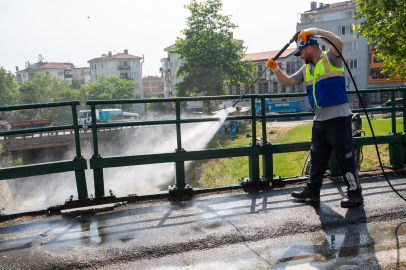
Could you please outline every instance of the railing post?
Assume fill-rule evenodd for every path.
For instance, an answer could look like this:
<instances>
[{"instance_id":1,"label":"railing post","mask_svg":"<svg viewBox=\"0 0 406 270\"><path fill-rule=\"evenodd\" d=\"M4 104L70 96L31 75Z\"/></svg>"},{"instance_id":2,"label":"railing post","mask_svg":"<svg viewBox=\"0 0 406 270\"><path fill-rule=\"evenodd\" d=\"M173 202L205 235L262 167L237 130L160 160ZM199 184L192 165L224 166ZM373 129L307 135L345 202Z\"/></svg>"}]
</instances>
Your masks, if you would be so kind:
<instances>
[{"instance_id":1,"label":"railing post","mask_svg":"<svg viewBox=\"0 0 406 270\"><path fill-rule=\"evenodd\" d=\"M86 183L86 179L84 170L76 170L75 172L75 176L78 194L78 199L83 199L88 198L88 192ZM76 156L73 161L83 160L85 160L84 159L81 153L80 141L79 132L78 120L76 108L76 105L71 105L72 110L72 114L74 127L76 152Z\"/></svg>"},{"instance_id":2,"label":"railing post","mask_svg":"<svg viewBox=\"0 0 406 270\"><path fill-rule=\"evenodd\" d=\"M249 179L245 179L243 178L239 180L240 184L245 185L249 185L256 184L262 182L260 178L259 172L260 168L259 163L259 155L251 155L253 156L248 156L249 160ZM251 112L252 122L251 120L252 126L252 142L251 147L258 147L257 143L256 142L256 126L255 97L251 97ZM266 132L265 135L266 137Z\"/></svg>"},{"instance_id":3,"label":"railing post","mask_svg":"<svg viewBox=\"0 0 406 270\"><path fill-rule=\"evenodd\" d=\"M97 129L97 125L95 105L96 104L92 103L89 105L91 106L92 122L91 126L92 130L93 142L93 151L94 153L91 159L98 159L103 158L99 155L98 146ZM105 196L104 187L104 182L103 169L93 169L94 179L95 197L97 198Z\"/></svg>"},{"instance_id":4,"label":"railing post","mask_svg":"<svg viewBox=\"0 0 406 270\"><path fill-rule=\"evenodd\" d=\"M406 148L405 143L389 143L390 165L385 167L388 167L392 169L396 169L404 166L405 161L405 157L404 157L406 150ZM392 103L391 101L392 108L391 115L392 122L392 132L395 137L400 136L401 136L401 134L397 134L396 131L396 93L399 89L398 87L396 90L394 89L391 90L391 97ZM403 101L404 105L405 101Z\"/></svg>"},{"instance_id":5,"label":"railing post","mask_svg":"<svg viewBox=\"0 0 406 270\"><path fill-rule=\"evenodd\" d=\"M185 166L184 161L175 161L174 163L175 175L175 185L169 185L168 189L170 194L177 193L182 194L186 193L190 193L193 190L189 184L188 186L185 182ZM180 155L181 155L186 152L182 147L181 138L181 126L180 101L178 98L175 102L176 120L176 127L177 145L177 149L174 151Z\"/></svg>"},{"instance_id":6,"label":"railing post","mask_svg":"<svg viewBox=\"0 0 406 270\"><path fill-rule=\"evenodd\" d=\"M270 144L267 140L267 135L266 126L267 120L266 118L262 118L262 133L263 141L262 145L263 149L262 162L263 171L262 180L265 181L272 181L273 179L273 156L271 150ZM265 98L261 96L261 115L262 117L266 116Z\"/></svg>"}]
</instances>

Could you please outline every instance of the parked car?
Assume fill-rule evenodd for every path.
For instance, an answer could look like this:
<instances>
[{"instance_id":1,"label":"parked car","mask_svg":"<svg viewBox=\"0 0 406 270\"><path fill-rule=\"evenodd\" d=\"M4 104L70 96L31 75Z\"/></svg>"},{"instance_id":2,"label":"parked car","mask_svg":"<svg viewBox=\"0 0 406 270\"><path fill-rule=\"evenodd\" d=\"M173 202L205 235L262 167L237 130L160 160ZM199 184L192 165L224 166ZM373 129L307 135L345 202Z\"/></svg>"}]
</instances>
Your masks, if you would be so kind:
<instances>
[{"instance_id":1,"label":"parked car","mask_svg":"<svg viewBox=\"0 0 406 270\"><path fill-rule=\"evenodd\" d=\"M392 100L388 100L386 101L380 106L377 108L387 107L391 107L392 105ZM403 104L403 98L396 98L395 101L395 106L402 106ZM390 111L377 111L377 113L390 113ZM399 109L398 111L400 111Z\"/></svg>"}]
</instances>

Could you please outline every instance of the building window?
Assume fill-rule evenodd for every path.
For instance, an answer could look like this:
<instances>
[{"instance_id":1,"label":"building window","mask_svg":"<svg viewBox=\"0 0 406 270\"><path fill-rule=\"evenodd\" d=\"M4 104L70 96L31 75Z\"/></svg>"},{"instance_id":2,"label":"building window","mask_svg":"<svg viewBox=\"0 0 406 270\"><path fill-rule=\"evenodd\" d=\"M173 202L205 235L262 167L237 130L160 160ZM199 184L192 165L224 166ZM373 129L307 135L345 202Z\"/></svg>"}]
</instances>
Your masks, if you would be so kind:
<instances>
[{"instance_id":1,"label":"building window","mask_svg":"<svg viewBox=\"0 0 406 270\"><path fill-rule=\"evenodd\" d=\"M58 71L58 76L63 76L63 71Z\"/></svg>"},{"instance_id":2,"label":"building window","mask_svg":"<svg viewBox=\"0 0 406 270\"><path fill-rule=\"evenodd\" d=\"M266 94L268 93L268 82L264 82L263 85L263 93Z\"/></svg>"},{"instance_id":3,"label":"building window","mask_svg":"<svg viewBox=\"0 0 406 270\"><path fill-rule=\"evenodd\" d=\"M356 42L350 42L348 43L343 43L343 52L356 51L358 47L357 45L359 44Z\"/></svg>"},{"instance_id":4,"label":"building window","mask_svg":"<svg viewBox=\"0 0 406 270\"><path fill-rule=\"evenodd\" d=\"M353 69L357 68L357 59L350 59L352 60L348 60L350 68L352 69L355 68Z\"/></svg>"},{"instance_id":5,"label":"building window","mask_svg":"<svg viewBox=\"0 0 406 270\"><path fill-rule=\"evenodd\" d=\"M375 102L378 101L377 98L377 93L371 93L371 102Z\"/></svg>"},{"instance_id":6,"label":"building window","mask_svg":"<svg viewBox=\"0 0 406 270\"><path fill-rule=\"evenodd\" d=\"M103 69L103 63L99 63L99 69Z\"/></svg>"},{"instance_id":7,"label":"building window","mask_svg":"<svg viewBox=\"0 0 406 270\"><path fill-rule=\"evenodd\" d=\"M107 62L106 67L109 68L113 68L114 66L114 62Z\"/></svg>"},{"instance_id":8,"label":"building window","mask_svg":"<svg viewBox=\"0 0 406 270\"><path fill-rule=\"evenodd\" d=\"M278 92L278 83L279 82L275 81L273 83L273 92L276 93Z\"/></svg>"},{"instance_id":9,"label":"building window","mask_svg":"<svg viewBox=\"0 0 406 270\"><path fill-rule=\"evenodd\" d=\"M353 34L353 29L352 25L349 25L345 26L339 26L338 29L338 35L346 35Z\"/></svg>"},{"instance_id":10,"label":"building window","mask_svg":"<svg viewBox=\"0 0 406 270\"><path fill-rule=\"evenodd\" d=\"M280 92L285 93L286 93L286 87L284 86L282 86L282 91Z\"/></svg>"},{"instance_id":11,"label":"building window","mask_svg":"<svg viewBox=\"0 0 406 270\"><path fill-rule=\"evenodd\" d=\"M136 94L135 99L141 99L141 96L138 94Z\"/></svg>"},{"instance_id":12,"label":"building window","mask_svg":"<svg viewBox=\"0 0 406 270\"><path fill-rule=\"evenodd\" d=\"M132 66L138 66L138 61L131 61L130 64Z\"/></svg>"},{"instance_id":13,"label":"building window","mask_svg":"<svg viewBox=\"0 0 406 270\"><path fill-rule=\"evenodd\" d=\"M378 77L378 70L372 70L372 79L377 79Z\"/></svg>"},{"instance_id":14,"label":"building window","mask_svg":"<svg viewBox=\"0 0 406 270\"><path fill-rule=\"evenodd\" d=\"M353 11L346 11L345 14L345 18L352 18L354 13Z\"/></svg>"},{"instance_id":15,"label":"building window","mask_svg":"<svg viewBox=\"0 0 406 270\"><path fill-rule=\"evenodd\" d=\"M291 92L294 93L296 92L296 88L294 84L292 87L291 85Z\"/></svg>"},{"instance_id":16,"label":"building window","mask_svg":"<svg viewBox=\"0 0 406 270\"><path fill-rule=\"evenodd\" d=\"M353 85L353 80L352 82L351 77L345 77L345 80L346 86ZM357 76L353 76L355 83L359 83L357 81Z\"/></svg>"},{"instance_id":17,"label":"building window","mask_svg":"<svg viewBox=\"0 0 406 270\"><path fill-rule=\"evenodd\" d=\"M286 74L293 74L295 73L294 64L293 62L289 62L287 63Z\"/></svg>"},{"instance_id":18,"label":"building window","mask_svg":"<svg viewBox=\"0 0 406 270\"><path fill-rule=\"evenodd\" d=\"M137 72L131 72L131 78L138 78L139 77L139 73Z\"/></svg>"}]
</instances>

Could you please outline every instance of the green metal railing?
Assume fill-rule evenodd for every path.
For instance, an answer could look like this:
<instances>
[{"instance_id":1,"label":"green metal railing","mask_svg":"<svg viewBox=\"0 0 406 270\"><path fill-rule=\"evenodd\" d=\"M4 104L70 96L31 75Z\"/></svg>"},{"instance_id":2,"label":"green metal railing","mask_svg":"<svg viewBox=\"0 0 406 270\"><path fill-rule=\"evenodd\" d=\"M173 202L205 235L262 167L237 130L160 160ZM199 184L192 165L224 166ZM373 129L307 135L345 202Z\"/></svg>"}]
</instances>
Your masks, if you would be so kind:
<instances>
[{"instance_id":1,"label":"green metal railing","mask_svg":"<svg viewBox=\"0 0 406 270\"><path fill-rule=\"evenodd\" d=\"M0 180L12 179L26 177L73 171L75 172L76 183L79 199L84 199L88 197L88 193L87 188L84 170L87 169L87 165L86 160L82 157L80 145L79 130L82 126L78 124L78 122L76 106L80 105L80 101L69 101L65 102L61 102L37 104L20 105L0 107L0 113L3 111L9 111L44 108L66 106L71 106L72 111L73 123L72 125L66 125L43 127L22 129L6 131L0 131L0 136L10 136L26 134L32 134L44 132L49 132L67 130L74 130L76 150L76 157L71 161L62 161L42 163L41 164L27 165L3 168L0 169Z\"/></svg>"},{"instance_id":2,"label":"green metal railing","mask_svg":"<svg viewBox=\"0 0 406 270\"><path fill-rule=\"evenodd\" d=\"M170 120L135 122L94 123L88 127L92 129L93 137L93 148L94 154L90 161L90 168L94 170L95 197L111 196L104 191L103 169L106 168L164 163L170 161L175 163L175 182L174 189L181 190L190 188L185 182L185 170L184 161L249 156L249 178L242 179L241 183L268 182L274 181L273 164L273 154L310 150L311 142L299 142L293 143L271 144L267 141L266 135L262 135L263 141L258 145L256 138L256 119L262 119L262 134L266 134L266 118L300 117L313 115L313 112L291 113L276 115L265 115L265 98L295 97L306 97L307 93L294 93L290 94L247 95L245 99L251 99L251 116L241 116L227 117L227 120L239 120L252 119L252 142L249 146L240 147L191 151L182 148L181 124L187 123L211 121L218 121L218 118L185 119L181 119L180 114L181 109L180 102L197 101L238 99L240 96L226 96L204 97L157 99L129 100L109 100L87 101L87 105L91 105L92 119L95 119L96 105L117 104L171 102L175 102L176 120ZM162 124L176 124L177 148L171 153L107 157L100 156L97 139L97 128L128 126L161 125ZM406 163L405 139L405 134L396 132L396 110L402 110L404 119L406 115L406 105L404 100L403 106L397 108L394 101L391 107L379 108L368 108L367 112L380 111L392 111L392 134L376 137L379 144L390 144L393 155L391 153L391 163L395 166L402 166ZM406 88L360 90L360 93L391 92L392 100L395 100L396 91L402 91L405 95ZM374 144L372 137L353 138L355 146ZM261 99L261 115L255 115L255 99ZM262 155L263 175L260 176L259 156ZM352 112L363 112L363 109L353 109ZM355 91L347 91L348 94L355 94Z\"/></svg>"},{"instance_id":3,"label":"green metal railing","mask_svg":"<svg viewBox=\"0 0 406 270\"><path fill-rule=\"evenodd\" d=\"M79 135L79 130L83 126L78 124L76 108L78 101L0 107L0 111L18 110L62 106L72 106L73 125L67 125L7 131L1 131L0 136L12 136L12 135L73 129L75 134L76 156L73 161L63 161L6 168L0 168L0 180L48 174L62 172L75 171L78 198L68 200L66 204L48 208L51 211L59 211L63 209L109 203L129 200L130 196L117 198L113 192L114 187L109 187L109 192L105 192L103 169L108 168L174 162L175 184L170 186L169 192L189 192L193 189L185 182L185 162L189 161L247 156L249 160L249 177L240 179L240 185L261 184L281 180L274 176L273 161L274 154L302 151L310 151L311 141L273 144L267 142L266 119L273 118L300 117L313 115L312 112L291 113L274 115L265 115L265 98L298 97L308 98L306 93L291 93L289 94L248 95L244 98L251 100L251 115L229 116L226 120L251 120L252 126L252 141L248 146L192 151L182 148L181 124L214 121L219 121L219 118L181 119L181 103L189 101L204 101L237 99L241 96L224 96L133 100L109 100L87 101L87 105L91 106L92 119L96 119L96 106L110 104L124 104L166 102L171 102L175 104L176 119L172 120L144 121L140 122L121 122L93 123L87 127L92 130L93 144L93 155L90 160L90 168L93 172L95 192L93 197L88 195L84 170L87 169L86 161L81 154ZM176 126L176 149L172 152L166 153L104 157L100 155L98 141L98 129L155 125L166 125L171 124ZM389 144L391 168L403 167L406 163L406 136L405 132L406 116L406 99L403 99L403 106L397 106L393 101L391 107L379 108L368 108L366 112L383 111L391 112L392 120L392 132L387 135L376 136L377 144ZM406 88L397 88L360 90L361 93L391 92L391 100L395 101L396 91L401 91L405 96ZM358 137L354 139L354 146L371 145L375 144L372 137ZM403 112L403 131L397 133L396 126L396 113L399 109ZM262 143L257 143L257 125L262 125ZM261 100L261 114L256 116L255 105L255 100ZM260 177L260 156L262 156L263 175ZM352 112L363 112L363 109L353 109ZM355 91L347 91L348 94L355 94ZM263 120L258 124L257 119Z\"/></svg>"}]
</instances>

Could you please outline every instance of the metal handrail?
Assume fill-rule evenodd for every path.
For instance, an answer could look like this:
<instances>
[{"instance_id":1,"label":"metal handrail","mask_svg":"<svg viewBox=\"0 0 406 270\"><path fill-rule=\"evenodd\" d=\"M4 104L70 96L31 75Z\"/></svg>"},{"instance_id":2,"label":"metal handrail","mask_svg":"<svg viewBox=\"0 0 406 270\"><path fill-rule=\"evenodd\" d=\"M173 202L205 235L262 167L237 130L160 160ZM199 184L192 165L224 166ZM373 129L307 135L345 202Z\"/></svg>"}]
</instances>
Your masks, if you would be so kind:
<instances>
[{"instance_id":1,"label":"metal handrail","mask_svg":"<svg viewBox=\"0 0 406 270\"><path fill-rule=\"evenodd\" d=\"M17 166L13 167L0 168L0 180L12 179L31 176L35 176L63 172L75 171L76 182L77 186L78 196L79 199L84 199L88 197L87 187L84 170L87 169L87 165L86 160L82 157L79 136L79 129L83 127L78 122L76 106L80 105L80 101L67 101L63 102L59 102L35 104L30 104L7 106L0 107L0 112L5 111L23 110L65 106L71 106L73 123L72 125L68 125L44 127L25 129L6 131L1 131L0 136L7 136L40 132L47 132L63 130L74 130L76 150L76 157L71 161L65 161L49 162L38 164Z\"/></svg>"}]
</instances>

